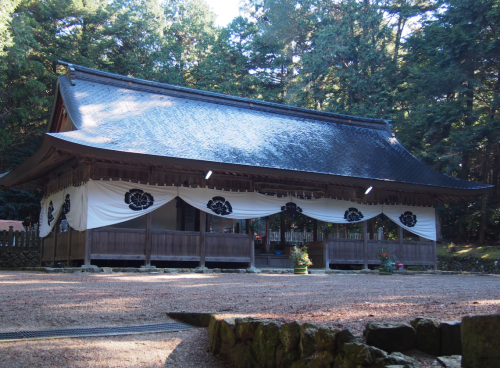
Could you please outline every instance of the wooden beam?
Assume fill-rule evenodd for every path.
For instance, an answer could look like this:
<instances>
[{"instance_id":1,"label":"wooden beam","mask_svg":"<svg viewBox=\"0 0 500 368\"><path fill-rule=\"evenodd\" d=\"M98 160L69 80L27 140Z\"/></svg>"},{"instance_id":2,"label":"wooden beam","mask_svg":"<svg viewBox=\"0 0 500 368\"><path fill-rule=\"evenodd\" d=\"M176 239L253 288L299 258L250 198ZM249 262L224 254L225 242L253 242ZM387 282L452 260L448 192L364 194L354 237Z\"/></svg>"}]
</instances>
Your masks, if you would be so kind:
<instances>
[{"instance_id":1,"label":"wooden beam","mask_svg":"<svg viewBox=\"0 0 500 368\"><path fill-rule=\"evenodd\" d=\"M325 269L329 269L329 263L328 240L328 236L329 235L325 234L323 236L323 260L324 264L323 265Z\"/></svg>"},{"instance_id":2,"label":"wooden beam","mask_svg":"<svg viewBox=\"0 0 500 368\"><path fill-rule=\"evenodd\" d=\"M403 255L403 251L404 233L404 229L400 226L398 226L398 248L397 257L400 262L404 262Z\"/></svg>"},{"instance_id":3,"label":"wooden beam","mask_svg":"<svg viewBox=\"0 0 500 368\"><path fill-rule=\"evenodd\" d=\"M150 267L152 240L152 213L150 212L146 214L146 225L145 248L145 265Z\"/></svg>"},{"instance_id":4,"label":"wooden beam","mask_svg":"<svg viewBox=\"0 0 500 368\"><path fill-rule=\"evenodd\" d=\"M367 222L366 220L362 222L363 240L363 257L364 269L368 269L368 264L367 245L368 241L367 232Z\"/></svg>"},{"instance_id":5,"label":"wooden beam","mask_svg":"<svg viewBox=\"0 0 500 368\"><path fill-rule=\"evenodd\" d=\"M201 267L205 267L205 249L206 245L205 243L206 223L207 219L206 214L206 212L202 211L200 211L200 227L199 244L200 266Z\"/></svg>"},{"instance_id":6,"label":"wooden beam","mask_svg":"<svg viewBox=\"0 0 500 368\"><path fill-rule=\"evenodd\" d=\"M89 258L93 259L110 260L145 260L147 256L143 255L138 255L108 254L91 254L90 253Z\"/></svg>"},{"instance_id":7,"label":"wooden beam","mask_svg":"<svg viewBox=\"0 0 500 368\"><path fill-rule=\"evenodd\" d=\"M283 247L286 245L285 232L285 214L284 212L280 212L280 242Z\"/></svg>"},{"instance_id":8,"label":"wooden beam","mask_svg":"<svg viewBox=\"0 0 500 368\"><path fill-rule=\"evenodd\" d=\"M54 242L53 257L52 261L53 261L52 267L55 267L56 258L57 244L57 232L59 219L58 221L57 219L53 229L54 235Z\"/></svg>"},{"instance_id":9,"label":"wooden beam","mask_svg":"<svg viewBox=\"0 0 500 368\"><path fill-rule=\"evenodd\" d=\"M68 227L67 246L67 267L71 267L72 266L71 251L72 235L72 231L71 227L68 222Z\"/></svg>"},{"instance_id":10,"label":"wooden beam","mask_svg":"<svg viewBox=\"0 0 500 368\"><path fill-rule=\"evenodd\" d=\"M248 223L249 223L249 259L250 257L249 266L250 268L254 268L255 264L255 252L254 237L254 233L250 227L254 222L254 219L250 219Z\"/></svg>"},{"instance_id":11,"label":"wooden beam","mask_svg":"<svg viewBox=\"0 0 500 368\"><path fill-rule=\"evenodd\" d=\"M92 238L92 229L87 229L85 232L85 250L84 265L90 265L91 259Z\"/></svg>"}]
</instances>

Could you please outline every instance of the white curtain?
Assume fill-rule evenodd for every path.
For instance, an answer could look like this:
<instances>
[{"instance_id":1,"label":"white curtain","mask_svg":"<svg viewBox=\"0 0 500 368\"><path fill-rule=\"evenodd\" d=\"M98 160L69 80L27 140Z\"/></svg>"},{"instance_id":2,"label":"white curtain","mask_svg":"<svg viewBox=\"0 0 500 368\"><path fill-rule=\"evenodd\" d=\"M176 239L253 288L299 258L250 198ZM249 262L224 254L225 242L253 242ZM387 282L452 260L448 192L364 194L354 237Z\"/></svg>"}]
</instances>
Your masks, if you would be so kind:
<instances>
[{"instance_id":1,"label":"white curtain","mask_svg":"<svg viewBox=\"0 0 500 368\"><path fill-rule=\"evenodd\" d=\"M119 181L91 181L83 185L67 188L42 200L42 210L40 216L40 236L44 237L49 234L61 212L64 212L71 227L81 231L116 224L136 218L153 211L178 196L192 206L208 213L228 218L239 219L248 219L268 216L284 211L291 214L300 213L321 221L335 223L356 223L368 220L382 213L396 223L412 233L431 240L436 240L435 208L397 205L361 204L349 201L325 198L311 199L301 199L290 196L282 197L264 195L253 192L244 192L224 191L205 188L193 188L169 186L157 186Z\"/></svg>"},{"instance_id":2,"label":"white curtain","mask_svg":"<svg viewBox=\"0 0 500 368\"><path fill-rule=\"evenodd\" d=\"M390 219L398 225L407 230L415 234L430 240L436 240L436 232L435 209L432 207L408 206L400 205L383 205L383 213Z\"/></svg>"}]
</instances>

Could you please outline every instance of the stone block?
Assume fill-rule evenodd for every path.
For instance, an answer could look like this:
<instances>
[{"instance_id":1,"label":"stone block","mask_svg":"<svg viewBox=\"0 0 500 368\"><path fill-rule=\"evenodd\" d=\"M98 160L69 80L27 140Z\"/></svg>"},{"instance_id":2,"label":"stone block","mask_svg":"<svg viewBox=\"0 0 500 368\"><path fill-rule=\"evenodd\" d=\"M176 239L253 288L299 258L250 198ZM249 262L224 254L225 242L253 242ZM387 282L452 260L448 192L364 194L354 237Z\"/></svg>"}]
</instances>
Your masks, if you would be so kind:
<instances>
[{"instance_id":1,"label":"stone block","mask_svg":"<svg viewBox=\"0 0 500 368\"><path fill-rule=\"evenodd\" d=\"M280 329L280 339L284 349L285 353L287 353L293 350L298 349L300 341L300 329L301 325L296 321L291 322L283 324Z\"/></svg>"},{"instance_id":2,"label":"stone block","mask_svg":"<svg viewBox=\"0 0 500 368\"><path fill-rule=\"evenodd\" d=\"M334 363L335 357L333 353L329 351L322 351L318 352L311 358L309 363L307 367L310 368L328 368L332 367Z\"/></svg>"},{"instance_id":3,"label":"stone block","mask_svg":"<svg viewBox=\"0 0 500 368\"><path fill-rule=\"evenodd\" d=\"M249 317L247 318L235 318L236 330L236 334L237 338L243 342L249 340L253 340L256 330L262 321L255 318Z\"/></svg>"},{"instance_id":4,"label":"stone block","mask_svg":"<svg viewBox=\"0 0 500 368\"><path fill-rule=\"evenodd\" d=\"M257 328L254 335L252 346L257 361L261 367L268 368L275 367L276 363L276 352L277 348L280 344L280 340L279 333L280 329L277 323L273 321L263 321Z\"/></svg>"},{"instance_id":5,"label":"stone block","mask_svg":"<svg viewBox=\"0 0 500 368\"><path fill-rule=\"evenodd\" d=\"M212 315L211 313L199 313L179 312L167 313L170 318L176 319L189 324L199 327L209 327L210 320Z\"/></svg>"},{"instance_id":6,"label":"stone block","mask_svg":"<svg viewBox=\"0 0 500 368\"><path fill-rule=\"evenodd\" d=\"M220 326L220 320L214 315L213 314L210 318L209 325L209 344L210 352L214 355L216 355L220 354L221 347Z\"/></svg>"},{"instance_id":7,"label":"stone block","mask_svg":"<svg viewBox=\"0 0 500 368\"><path fill-rule=\"evenodd\" d=\"M500 314L494 315L487 315L467 316L462 318L461 329L462 353L462 368L498 368L500 364Z\"/></svg>"},{"instance_id":8,"label":"stone block","mask_svg":"<svg viewBox=\"0 0 500 368\"><path fill-rule=\"evenodd\" d=\"M48 273L63 273L63 269L61 268L57 268L45 267L45 271Z\"/></svg>"},{"instance_id":9,"label":"stone block","mask_svg":"<svg viewBox=\"0 0 500 368\"><path fill-rule=\"evenodd\" d=\"M367 344L371 345L388 352L399 352L415 348L416 344L416 337L415 330L409 324L401 323L371 323L366 326L364 333Z\"/></svg>"},{"instance_id":10,"label":"stone block","mask_svg":"<svg viewBox=\"0 0 500 368\"><path fill-rule=\"evenodd\" d=\"M462 346L460 330L461 321L444 321L440 323L441 343L441 350L440 355L443 356L462 355Z\"/></svg>"},{"instance_id":11,"label":"stone block","mask_svg":"<svg viewBox=\"0 0 500 368\"><path fill-rule=\"evenodd\" d=\"M438 362L445 368L461 368L461 362L462 358L461 355L453 355L451 356L445 356L437 357Z\"/></svg>"},{"instance_id":12,"label":"stone block","mask_svg":"<svg viewBox=\"0 0 500 368\"><path fill-rule=\"evenodd\" d=\"M352 333L349 329L344 329L337 333L336 337L337 347L339 350L343 350L344 346L344 344L354 342L360 342Z\"/></svg>"},{"instance_id":13,"label":"stone block","mask_svg":"<svg viewBox=\"0 0 500 368\"><path fill-rule=\"evenodd\" d=\"M237 340L235 328L235 322L234 318L228 318L220 321L220 333L221 341L222 343L227 345L228 348L231 348L236 345Z\"/></svg>"},{"instance_id":14,"label":"stone block","mask_svg":"<svg viewBox=\"0 0 500 368\"><path fill-rule=\"evenodd\" d=\"M306 358L314 354L317 348L316 341L316 334L318 331L318 326L308 323L304 323L300 328L300 341L299 345L300 351L300 355L301 359Z\"/></svg>"},{"instance_id":15,"label":"stone block","mask_svg":"<svg viewBox=\"0 0 500 368\"><path fill-rule=\"evenodd\" d=\"M257 362L254 355L253 355L251 347L243 343L239 343L229 350L226 355L235 367L240 368L252 368L258 366Z\"/></svg>"},{"instance_id":16,"label":"stone block","mask_svg":"<svg viewBox=\"0 0 500 368\"><path fill-rule=\"evenodd\" d=\"M332 352L337 350L337 335L340 331L339 329L329 328L319 328L316 334L316 343L318 351L332 351Z\"/></svg>"},{"instance_id":17,"label":"stone block","mask_svg":"<svg viewBox=\"0 0 500 368\"><path fill-rule=\"evenodd\" d=\"M414 329L416 334L416 345L419 350L428 354L436 356L440 354L440 342L441 338L440 334L439 323L436 319L423 318L418 317L410 322Z\"/></svg>"},{"instance_id":18,"label":"stone block","mask_svg":"<svg viewBox=\"0 0 500 368\"><path fill-rule=\"evenodd\" d=\"M290 368L294 362L298 361L300 358L300 354L298 350L299 349L294 349L287 352L286 352L283 344L279 345L276 351L276 367L279 368Z\"/></svg>"},{"instance_id":19,"label":"stone block","mask_svg":"<svg viewBox=\"0 0 500 368\"><path fill-rule=\"evenodd\" d=\"M379 358L374 362L376 363L370 367L373 368L385 368L393 366L403 366L406 368L420 368L420 364L414 359L399 352L395 352L383 358Z\"/></svg>"},{"instance_id":20,"label":"stone block","mask_svg":"<svg viewBox=\"0 0 500 368\"><path fill-rule=\"evenodd\" d=\"M344 344L344 351L348 359L352 362L363 365L370 365L374 363L376 359L386 357L387 353L384 351L367 345L362 343L354 342Z\"/></svg>"}]
</instances>

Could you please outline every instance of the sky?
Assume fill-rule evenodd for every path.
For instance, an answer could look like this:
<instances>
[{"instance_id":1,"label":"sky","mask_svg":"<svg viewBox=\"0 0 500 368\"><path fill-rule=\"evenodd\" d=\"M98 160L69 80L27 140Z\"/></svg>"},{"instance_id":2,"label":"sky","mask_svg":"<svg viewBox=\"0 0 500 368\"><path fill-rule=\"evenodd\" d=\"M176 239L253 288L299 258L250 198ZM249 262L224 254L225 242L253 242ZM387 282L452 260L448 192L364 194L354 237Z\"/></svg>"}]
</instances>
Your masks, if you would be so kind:
<instances>
[{"instance_id":1,"label":"sky","mask_svg":"<svg viewBox=\"0 0 500 368\"><path fill-rule=\"evenodd\" d=\"M216 25L221 27L225 26L231 22L233 18L239 15L239 0L206 0L209 6L214 12L217 16Z\"/></svg>"}]
</instances>

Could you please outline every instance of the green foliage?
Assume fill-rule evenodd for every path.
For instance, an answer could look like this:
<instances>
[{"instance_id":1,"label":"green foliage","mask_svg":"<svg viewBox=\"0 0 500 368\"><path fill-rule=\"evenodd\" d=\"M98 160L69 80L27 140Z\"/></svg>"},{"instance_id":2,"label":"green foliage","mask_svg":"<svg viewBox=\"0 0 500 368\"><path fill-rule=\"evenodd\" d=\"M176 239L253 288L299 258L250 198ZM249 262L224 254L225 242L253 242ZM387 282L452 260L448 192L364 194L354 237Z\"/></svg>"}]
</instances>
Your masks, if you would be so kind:
<instances>
[{"instance_id":1,"label":"green foliage","mask_svg":"<svg viewBox=\"0 0 500 368\"><path fill-rule=\"evenodd\" d=\"M291 261L292 266L308 266L306 267L312 266L312 262L309 257L307 251L307 247L305 246L302 247L294 246L291 251L290 259Z\"/></svg>"}]
</instances>

